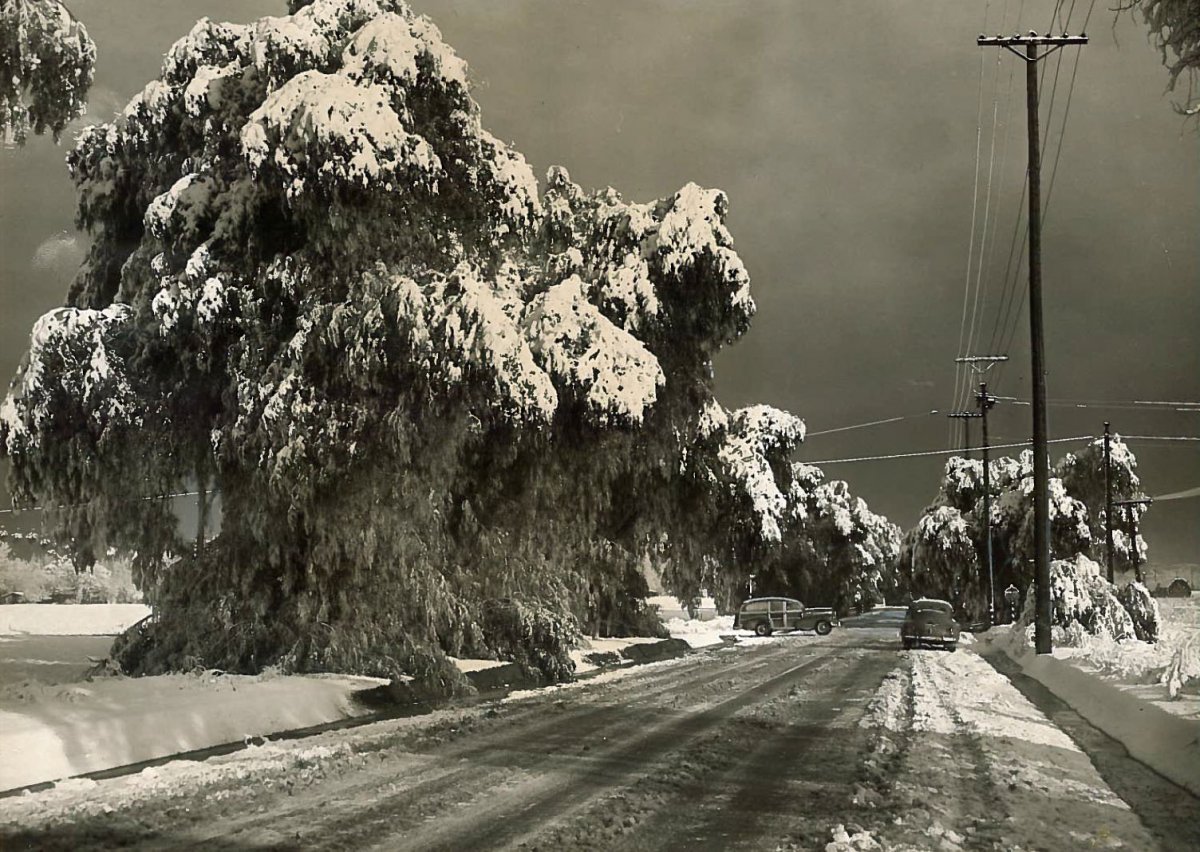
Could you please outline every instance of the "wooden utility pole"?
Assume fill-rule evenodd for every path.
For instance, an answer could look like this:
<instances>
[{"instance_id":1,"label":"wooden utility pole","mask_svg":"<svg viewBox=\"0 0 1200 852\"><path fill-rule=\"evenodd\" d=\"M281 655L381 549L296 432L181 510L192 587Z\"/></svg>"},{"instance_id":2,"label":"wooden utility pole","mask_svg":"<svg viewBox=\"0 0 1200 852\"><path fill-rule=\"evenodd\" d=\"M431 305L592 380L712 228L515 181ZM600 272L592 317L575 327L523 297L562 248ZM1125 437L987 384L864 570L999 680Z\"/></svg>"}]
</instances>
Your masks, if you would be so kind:
<instances>
[{"instance_id":1,"label":"wooden utility pole","mask_svg":"<svg viewBox=\"0 0 1200 852\"><path fill-rule=\"evenodd\" d=\"M991 487L987 411L995 405L995 398L988 394L986 382L981 382L979 391L976 398L981 412L984 497L984 512L987 566L988 570L988 627L995 623L995 589L993 565L992 529L991 518Z\"/></svg>"},{"instance_id":2,"label":"wooden utility pole","mask_svg":"<svg viewBox=\"0 0 1200 852\"><path fill-rule=\"evenodd\" d=\"M1107 571L1107 579L1110 584L1115 583L1114 564L1112 514L1113 510L1111 464L1111 445L1110 422L1104 421L1104 427L1103 448L1104 452L1104 475L1106 502L1105 520Z\"/></svg>"},{"instance_id":3,"label":"wooden utility pole","mask_svg":"<svg viewBox=\"0 0 1200 852\"><path fill-rule=\"evenodd\" d=\"M980 411L976 416L981 417L982 433L982 452L984 499L984 517L988 579L987 593L988 609L988 627L995 623L995 591L992 542L990 465L987 420L987 413L995 404L996 398L988 395L986 382L980 382L979 391L975 397ZM987 355L989 356L971 356L956 359L957 362L969 364L974 372L985 372L996 363L1007 361L1007 356Z\"/></svg>"},{"instance_id":4,"label":"wooden utility pole","mask_svg":"<svg viewBox=\"0 0 1200 852\"><path fill-rule=\"evenodd\" d=\"M1145 582L1140 565L1140 556L1137 542L1138 534L1138 524L1137 506L1148 506L1153 503L1153 499L1148 497L1117 501L1109 505L1123 507L1126 512L1126 517L1129 527L1131 555L1135 574L1135 580L1140 583Z\"/></svg>"},{"instance_id":5,"label":"wooden utility pole","mask_svg":"<svg viewBox=\"0 0 1200 852\"><path fill-rule=\"evenodd\" d=\"M970 420L982 417L978 412L961 411L947 413L947 417L953 419L960 419L964 421L965 438L964 457L968 459L970 458L971 447L969 426Z\"/></svg>"},{"instance_id":6,"label":"wooden utility pole","mask_svg":"<svg viewBox=\"0 0 1200 852\"><path fill-rule=\"evenodd\" d=\"M1031 369L1033 385L1033 455L1035 531L1035 645L1037 654L1051 654L1051 633L1052 605L1050 592L1049 513L1048 493L1049 465L1046 417L1046 376L1042 308L1041 267L1041 214L1039 128L1037 62L1068 44L1087 45L1087 35L1039 36L1032 31L1026 36L994 37L978 36L977 45L1003 47L1026 62L1027 78L1029 210L1028 214L1029 250L1029 306L1031 341ZM1040 56L1037 48L1045 44L1049 49ZM1018 45L1025 48L1024 54L1017 50Z\"/></svg>"}]
</instances>

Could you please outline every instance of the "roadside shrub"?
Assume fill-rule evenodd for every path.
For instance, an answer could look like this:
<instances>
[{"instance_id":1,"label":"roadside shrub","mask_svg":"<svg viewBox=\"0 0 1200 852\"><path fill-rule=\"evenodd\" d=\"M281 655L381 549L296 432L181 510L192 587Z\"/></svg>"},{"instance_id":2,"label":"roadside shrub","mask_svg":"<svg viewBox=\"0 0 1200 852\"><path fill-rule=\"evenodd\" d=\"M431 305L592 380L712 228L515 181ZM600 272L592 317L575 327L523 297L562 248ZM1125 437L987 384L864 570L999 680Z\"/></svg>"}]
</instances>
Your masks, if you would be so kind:
<instances>
[{"instance_id":1,"label":"roadside shrub","mask_svg":"<svg viewBox=\"0 0 1200 852\"><path fill-rule=\"evenodd\" d=\"M1119 601L1130 616L1135 634L1138 639L1145 642L1157 642L1160 634L1161 618L1158 605L1145 585L1139 582L1131 582L1118 593Z\"/></svg>"},{"instance_id":2,"label":"roadside shrub","mask_svg":"<svg viewBox=\"0 0 1200 852\"><path fill-rule=\"evenodd\" d=\"M1136 637L1133 622L1118 598L1113 587L1100 575L1099 566L1082 554L1077 554L1074 560L1053 560L1050 567L1052 613L1052 624L1065 629L1069 637L1073 629L1081 629L1088 634L1106 636L1118 641ZM1031 586L1021 620L1027 625L1034 622L1035 590Z\"/></svg>"},{"instance_id":3,"label":"roadside shrub","mask_svg":"<svg viewBox=\"0 0 1200 852\"><path fill-rule=\"evenodd\" d=\"M540 601L505 598L489 600L483 605L481 622L485 645L501 657L513 660L530 672L537 672L549 682L567 681L573 677L575 665L569 654L571 648L576 647L581 639L581 631L575 618Z\"/></svg>"}]
</instances>

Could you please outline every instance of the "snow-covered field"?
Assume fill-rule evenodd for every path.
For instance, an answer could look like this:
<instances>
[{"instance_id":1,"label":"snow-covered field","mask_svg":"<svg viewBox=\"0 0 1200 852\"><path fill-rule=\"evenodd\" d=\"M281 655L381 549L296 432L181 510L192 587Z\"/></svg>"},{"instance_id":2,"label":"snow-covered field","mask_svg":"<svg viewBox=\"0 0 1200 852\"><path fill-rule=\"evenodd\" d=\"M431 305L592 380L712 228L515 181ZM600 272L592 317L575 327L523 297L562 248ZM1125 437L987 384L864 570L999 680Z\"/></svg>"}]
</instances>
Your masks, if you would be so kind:
<instances>
[{"instance_id":1,"label":"snow-covered field","mask_svg":"<svg viewBox=\"0 0 1200 852\"><path fill-rule=\"evenodd\" d=\"M151 608L142 604L27 604L0 604L0 636L21 634L50 636L81 635L116 635L149 615Z\"/></svg>"}]
</instances>

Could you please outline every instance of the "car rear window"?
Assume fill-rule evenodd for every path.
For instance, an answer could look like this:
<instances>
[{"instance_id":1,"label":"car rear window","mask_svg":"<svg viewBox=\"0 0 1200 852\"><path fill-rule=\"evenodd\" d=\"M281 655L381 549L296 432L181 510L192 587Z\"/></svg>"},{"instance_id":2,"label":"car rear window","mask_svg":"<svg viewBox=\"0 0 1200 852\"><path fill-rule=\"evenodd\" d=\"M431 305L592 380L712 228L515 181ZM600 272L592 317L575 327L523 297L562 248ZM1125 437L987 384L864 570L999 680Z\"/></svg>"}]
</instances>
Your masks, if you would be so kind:
<instances>
[{"instance_id":1,"label":"car rear window","mask_svg":"<svg viewBox=\"0 0 1200 852\"><path fill-rule=\"evenodd\" d=\"M742 607L742 612L747 613L751 613L768 612L768 601L754 601L750 602L744 603Z\"/></svg>"},{"instance_id":2,"label":"car rear window","mask_svg":"<svg viewBox=\"0 0 1200 852\"><path fill-rule=\"evenodd\" d=\"M911 603L909 609L910 612L929 611L953 614L953 608L949 603L935 600L922 600Z\"/></svg>"}]
</instances>

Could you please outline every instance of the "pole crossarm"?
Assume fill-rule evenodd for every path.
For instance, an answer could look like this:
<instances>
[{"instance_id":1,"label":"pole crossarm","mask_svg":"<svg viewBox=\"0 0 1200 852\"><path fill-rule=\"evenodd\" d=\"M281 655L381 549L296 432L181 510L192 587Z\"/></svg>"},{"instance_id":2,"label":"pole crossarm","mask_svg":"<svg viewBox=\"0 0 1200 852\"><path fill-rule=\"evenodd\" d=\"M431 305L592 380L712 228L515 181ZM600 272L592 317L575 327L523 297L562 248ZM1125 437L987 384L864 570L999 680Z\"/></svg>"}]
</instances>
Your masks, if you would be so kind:
<instances>
[{"instance_id":1,"label":"pole crossarm","mask_svg":"<svg viewBox=\"0 0 1200 852\"><path fill-rule=\"evenodd\" d=\"M1064 33L1059 36L1048 34L1041 36L1032 31L1028 35L998 36L991 37L982 35L977 38L977 46L994 46L1003 47L1026 62L1035 63L1067 45L1087 45L1090 38L1085 34L1074 36ZM1048 48L1045 52L1029 54L1018 50L1019 46L1027 47L1032 45L1044 45Z\"/></svg>"},{"instance_id":2,"label":"pole crossarm","mask_svg":"<svg viewBox=\"0 0 1200 852\"><path fill-rule=\"evenodd\" d=\"M967 364L973 373L978 374L986 373L994 364L1005 362L1009 360L1007 355L981 355L979 356L972 356L960 357L955 359L956 363Z\"/></svg>"},{"instance_id":3,"label":"pole crossarm","mask_svg":"<svg viewBox=\"0 0 1200 852\"><path fill-rule=\"evenodd\" d=\"M1146 498L1142 498L1122 500L1112 501L1111 505L1115 506L1128 507L1139 505L1149 505L1154 502L1153 498L1148 497Z\"/></svg>"}]
</instances>

